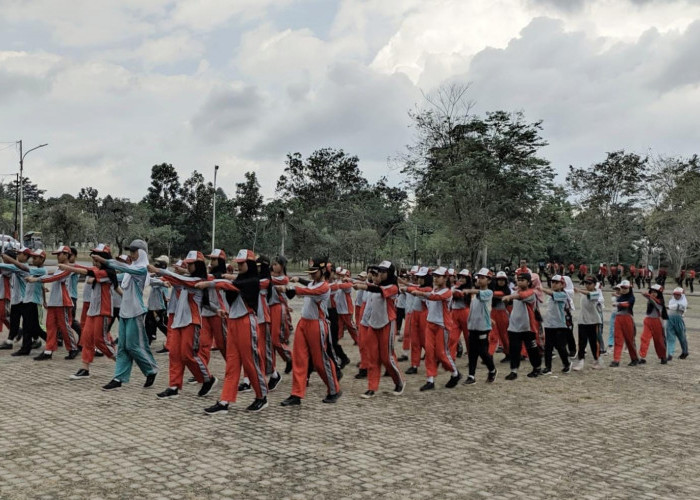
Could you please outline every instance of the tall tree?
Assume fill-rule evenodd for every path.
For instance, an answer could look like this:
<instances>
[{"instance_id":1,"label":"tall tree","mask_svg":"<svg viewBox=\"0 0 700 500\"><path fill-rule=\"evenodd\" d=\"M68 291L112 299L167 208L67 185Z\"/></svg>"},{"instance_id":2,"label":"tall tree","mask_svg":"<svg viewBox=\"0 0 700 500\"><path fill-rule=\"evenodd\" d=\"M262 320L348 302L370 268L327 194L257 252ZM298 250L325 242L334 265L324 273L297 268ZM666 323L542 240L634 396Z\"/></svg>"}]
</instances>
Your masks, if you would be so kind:
<instances>
[{"instance_id":1,"label":"tall tree","mask_svg":"<svg viewBox=\"0 0 700 500\"><path fill-rule=\"evenodd\" d=\"M260 185L257 179L255 172L249 171L244 174L245 181L236 184L236 193L233 199L233 205L237 211L238 225L237 223L239 233L242 239L243 246L254 248L256 247L259 225L259 218L263 209L263 197L260 192Z\"/></svg>"},{"instance_id":2,"label":"tall tree","mask_svg":"<svg viewBox=\"0 0 700 500\"><path fill-rule=\"evenodd\" d=\"M158 165L153 165L151 173L151 185L149 186L147 194L143 200L149 207L152 213L151 218L151 223L155 226L174 225L179 217L183 214L183 207L181 198L182 194L182 189L177 172L172 164L163 163Z\"/></svg>"}]
</instances>

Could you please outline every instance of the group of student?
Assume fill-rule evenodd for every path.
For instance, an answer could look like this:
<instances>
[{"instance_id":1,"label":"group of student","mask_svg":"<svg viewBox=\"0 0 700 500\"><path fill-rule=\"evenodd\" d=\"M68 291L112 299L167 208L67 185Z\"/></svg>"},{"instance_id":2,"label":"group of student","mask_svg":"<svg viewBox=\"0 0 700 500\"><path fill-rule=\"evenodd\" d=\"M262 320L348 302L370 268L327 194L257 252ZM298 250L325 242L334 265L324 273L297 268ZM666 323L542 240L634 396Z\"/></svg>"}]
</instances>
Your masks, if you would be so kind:
<instances>
[{"instance_id":1,"label":"group of student","mask_svg":"<svg viewBox=\"0 0 700 500\"><path fill-rule=\"evenodd\" d=\"M463 351L463 337L468 360L467 386L475 383L479 358L487 368L486 383L494 383L498 372L493 356L500 349L510 369L505 380L517 380L522 360L532 365L527 377L534 378L552 373L555 349L566 373L583 370L588 350L594 370L602 367L600 355L604 353L602 285L595 276L583 275L580 288L575 287L570 276L554 274L546 288L523 260L511 279L504 271L478 270L418 267L403 272L388 260L355 275L321 257L310 260L305 278L289 277L283 255L271 260L242 248L229 266L225 252L217 248L207 256L195 249L171 267L168 257L162 256L149 265L147 243L137 239L128 246L129 253L113 259L110 248L102 243L91 250L92 266L77 265L75 249L63 246L54 251L58 269L49 276L44 269L45 251L24 249L2 255L2 292L8 311L3 320L10 333L0 348L8 349L21 337L22 345L12 356L28 355L39 336L46 341L44 351L33 359L40 361L51 359L61 336L69 360L81 356L82 366L70 379L88 379L96 352L115 361L114 377L101 389L112 392L128 382L134 361L146 378L144 388L152 387L159 369L150 347L159 329L166 335L165 346L156 353L168 353L168 383L158 399L177 399L186 383L199 384L198 396L208 396L220 380L209 369L212 352L219 351L226 366L218 402L204 410L209 415L225 414L240 392L255 392L255 399L246 409L254 413L268 406L268 393L276 389L283 375L277 366L278 356L285 364L284 373L293 375L291 393L280 405L300 406L313 371L319 375L328 389L323 403L335 403L341 396L340 380L350 360L339 342L347 330L360 352L356 379L367 379L366 400L377 396L383 371L393 382L392 395L400 396L406 388L406 375L415 375L424 360L426 379L419 391L433 391L439 366L451 374L444 387L454 389L463 377L456 364ZM642 293L647 303L639 352L633 315L636 296L628 279L615 284L607 347L613 349L612 367L619 367L624 345L630 355L630 367L644 363L651 341L662 365L672 359L677 339L681 345L681 360L689 355L683 315L688 305L682 288L675 288L667 306L659 283ZM289 301L296 296L304 299L290 349L293 328ZM81 321L75 322L79 277L85 277ZM578 344L574 335L575 295L579 295ZM38 317L41 304L47 308L46 333L41 329ZM119 337L113 340L110 331L116 315L119 319ZM409 362L407 370L399 370L399 362ZM45 299L44 283L52 285Z\"/></svg>"}]
</instances>

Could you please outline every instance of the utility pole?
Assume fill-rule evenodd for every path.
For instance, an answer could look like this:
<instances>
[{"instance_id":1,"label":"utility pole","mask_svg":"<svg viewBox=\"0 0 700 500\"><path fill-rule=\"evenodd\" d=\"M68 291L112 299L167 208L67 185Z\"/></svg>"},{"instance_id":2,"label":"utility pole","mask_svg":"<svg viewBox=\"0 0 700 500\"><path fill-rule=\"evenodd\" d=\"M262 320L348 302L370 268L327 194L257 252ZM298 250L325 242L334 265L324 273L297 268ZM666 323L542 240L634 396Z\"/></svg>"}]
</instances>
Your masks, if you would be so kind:
<instances>
[{"instance_id":1,"label":"utility pole","mask_svg":"<svg viewBox=\"0 0 700 500\"><path fill-rule=\"evenodd\" d=\"M417 224L415 224L414 227L414 240L413 259L413 265L417 265Z\"/></svg>"},{"instance_id":2,"label":"utility pole","mask_svg":"<svg viewBox=\"0 0 700 500\"><path fill-rule=\"evenodd\" d=\"M215 244L216 226L216 187L217 173L219 166L215 164L214 180L213 209L212 232L212 252L216 248Z\"/></svg>"},{"instance_id":3,"label":"utility pole","mask_svg":"<svg viewBox=\"0 0 700 500\"><path fill-rule=\"evenodd\" d=\"M23 238L24 236L23 223L23 187L24 185L23 168L24 159L30 152L48 145L48 143L40 145L30 149L23 153L23 141L19 140L20 163L19 182L18 189L19 187L19 231L20 231L18 240L19 240L21 245L25 244Z\"/></svg>"},{"instance_id":4,"label":"utility pole","mask_svg":"<svg viewBox=\"0 0 700 500\"><path fill-rule=\"evenodd\" d=\"M16 177L16 182L15 187L16 191L15 200L15 208L14 229L14 236L19 242L18 233L18 218L19 196L19 175L17 172Z\"/></svg>"}]
</instances>

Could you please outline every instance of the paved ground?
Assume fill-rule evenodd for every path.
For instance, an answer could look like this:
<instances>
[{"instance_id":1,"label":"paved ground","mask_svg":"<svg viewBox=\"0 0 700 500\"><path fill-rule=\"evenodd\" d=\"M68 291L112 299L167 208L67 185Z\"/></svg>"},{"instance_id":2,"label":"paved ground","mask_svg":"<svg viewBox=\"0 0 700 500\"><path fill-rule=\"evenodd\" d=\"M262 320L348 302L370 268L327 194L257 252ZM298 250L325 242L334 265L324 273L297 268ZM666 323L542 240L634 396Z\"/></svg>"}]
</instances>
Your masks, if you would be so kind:
<instances>
[{"instance_id":1,"label":"paved ground","mask_svg":"<svg viewBox=\"0 0 700 500\"><path fill-rule=\"evenodd\" d=\"M494 385L486 386L483 366L477 373L479 384L445 390L446 373L439 377L440 388L428 394L418 392L423 373L409 377L406 394L398 398L382 392L375 400L360 400L365 384L352 378L353 368L341 382L345 393L337 405L321 404L325 386L315 376L302 408L281 408L278 403L289 394L290 379L286 377L270 398L271 407L254 416L244 411L253 394L243 394L229 415L211 418L201 412L217 397L197 398L196 386L188 385L179 400L158 401L154 394L167 385L167 355L157 357L163 371L153 391L140 388L144 378L137 373L127 388L108 394L98 389L111 378L112 363L103 358L96 361L90 380L74 382L67 380L80 363L60 359L39 363L27 358L11 358L8 351L0 351L0 388L3 430L0 436L0 498L147 498L190 499L213 498L565 498L700 498L699 365L700 299L693 296L689 313L691 358L662 366L652 360L644 367L601 370L506 382L503 369ZM213 373L223 376L224 366L221 357L213 357ZM390 379L382 379L382 390L391 390ZM358 356L345 339L346 350ZM463 357L458 364L463 370L467 361Z\"/></svg>"}]
</instances>

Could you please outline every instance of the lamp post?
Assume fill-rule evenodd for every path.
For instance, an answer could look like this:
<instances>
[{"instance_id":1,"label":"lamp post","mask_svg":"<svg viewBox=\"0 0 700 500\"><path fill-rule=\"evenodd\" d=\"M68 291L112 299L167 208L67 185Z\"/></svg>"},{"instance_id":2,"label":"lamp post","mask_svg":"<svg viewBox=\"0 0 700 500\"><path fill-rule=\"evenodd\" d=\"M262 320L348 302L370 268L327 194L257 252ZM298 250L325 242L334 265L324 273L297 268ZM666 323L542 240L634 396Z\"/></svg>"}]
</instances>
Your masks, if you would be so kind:
<instances>
[{"instance_id":1,"label":"lamp post","mask_svg":"<svg viewBox=\"0 0 700 500\"><path fill-rule=\"evenodd\" d=\"M217 173L219 166L215 164L214 182L213 187L214 185L213 202L213 209L212 232L212 252L216 248L215 245L216 223L216 183Z\"/></svg>"},{"instance_id":2,"label":"lamp post","mask_svg":"<svg viewBox=\"0 0 700 500\"><path fill-rule=\"evenodd\" d=\"M24 159L30 152L48 145L48 143L40 145L30 149L23 153L22 150L23 143L22 140L19 140L20 158L20 164L19 183L18 187L19 191L19 218L20 228L19 241L22 246L24 243L23 235L24 237L23 224L23 184L24 186L23 167Z\"/></svg>"}]
</instances>

